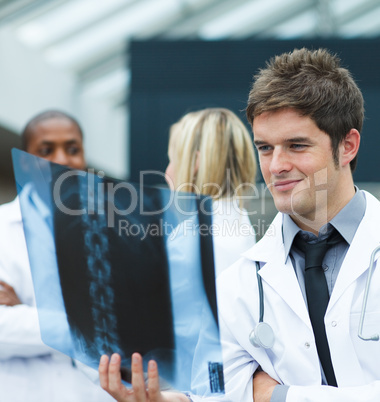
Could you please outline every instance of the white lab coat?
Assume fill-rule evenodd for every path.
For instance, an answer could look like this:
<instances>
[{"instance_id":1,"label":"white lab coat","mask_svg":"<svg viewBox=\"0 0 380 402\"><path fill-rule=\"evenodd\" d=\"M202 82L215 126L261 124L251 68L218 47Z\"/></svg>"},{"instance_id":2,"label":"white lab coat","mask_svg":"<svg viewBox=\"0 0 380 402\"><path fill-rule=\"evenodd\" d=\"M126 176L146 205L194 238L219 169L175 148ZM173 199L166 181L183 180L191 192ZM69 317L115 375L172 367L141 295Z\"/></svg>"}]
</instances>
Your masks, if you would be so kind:
<instances>
[{"instance_id":1,"label":"white lab coat","mask_svg":"<svg viewBox=\"0 0 380 402\"><path fill-rule=\"evenodd\" d=\"M217 200L213 201L212 228L214 253L214 258L216 277L223 271L237 261L243 253L251 248L256 242L256 235L255 230L249 219L248 212L244 209L239 207L237 199L226 199L222 198Z\"/></svg>"},{"instance_id":2,"label":"white lab coat","mask_svg":"<svg viewBox=\"0 0 380 402\"><path fill-rule=\"evenodd\" d=\"M175 387L182 390L189 389L188 384L191 377L191 390L201 396L210 394L209 362L223 362L219 345L219 332L202 285L202 275L198 268L200 263L200 254L193 252L199 248L198 218L195 214L192 218L185 220L178 225L173 233L168 237L166 246L169 254L169 271L173 308L173 317L175 328L176 359L176 372L181 373L176 380ZM210 229L213 235L213 245L216 277L238 259L242 254L253 246L256 241L256 235L254 229L249 220L247 211L240 209L236 199L221 199L213 201L212 222ZM193 288L189 285L199 283L199 287ZM193 257L189 258L190 253L194 253Z\"/></svg>"},{"instance_id":3,"label":"white lab coat","mask_svg":"<svg viewBox=\"0 0 380 402\"><path fill-rule=\"evenodd\" d=\"M252 376L258 366L279 382L290 386L286 401L332 401L337 402L380 401L380 342L360 340L357 335L360 315L371 253L380 243L380 202L369 193L365 193L367 204L366 211L343 263L329 302L325 318L326 331L335 373L339 388L321 386L321 372L312 328L307 309L290 258L285 261L285 253L282 238L282 214L278 214L265 236L235 264L224 272L219 278L217 287L226 387L230 400L237 402L252 401ZM263 282L265 310L264 321L270 324L275 333L275 343L272 349L255 348L249 341L249 334L259 320L259 293L254 260L261 263L260 273ZM364 324L364 335L380 334L380 269L374 269Z\"/></svg>"},{"instance_id":4,"label":"white lab coat","mask_svg":"<svg viewBox=\"0 0 380 402\"><path fill-rule=\"evenodd\" d=\"M11 307L0 305L0 400L8 402L80 402L109 401L114 400L97 385L91 382L81 371L74 367L70 358L58 352L43 344L41 340L33 288L18 199L0 207L0 278L13 287L22 304Z\"/></svg>"}]
</instances>

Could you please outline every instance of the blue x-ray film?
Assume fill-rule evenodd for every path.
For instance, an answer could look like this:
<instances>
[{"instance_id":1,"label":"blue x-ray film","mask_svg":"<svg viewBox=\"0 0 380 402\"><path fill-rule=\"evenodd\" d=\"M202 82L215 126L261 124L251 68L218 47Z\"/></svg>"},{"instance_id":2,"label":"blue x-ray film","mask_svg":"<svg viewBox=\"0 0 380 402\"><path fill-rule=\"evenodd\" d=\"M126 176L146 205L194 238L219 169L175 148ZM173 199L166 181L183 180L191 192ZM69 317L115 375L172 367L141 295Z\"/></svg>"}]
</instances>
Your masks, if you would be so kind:
<instances>
[{"instance_id":1,"label":"blue x-ray film","mask_svg":"<svg viewBox=\"0 0 380 402\"><path fill-rule=\"evenodd\" d=\"M149 359L156 359L164 387L209 396L224 392L222 357L218 326L211 227L212 199L193 194L171 192L166 189L138 185L105 177L89 172L72 170L18 150L13 150L13 161L39 317L42 339L48 345L95 369L102 354L121 353L124 378L129 381L132 352L142 353L145 366Z\"/></svg>"}]
</instances>

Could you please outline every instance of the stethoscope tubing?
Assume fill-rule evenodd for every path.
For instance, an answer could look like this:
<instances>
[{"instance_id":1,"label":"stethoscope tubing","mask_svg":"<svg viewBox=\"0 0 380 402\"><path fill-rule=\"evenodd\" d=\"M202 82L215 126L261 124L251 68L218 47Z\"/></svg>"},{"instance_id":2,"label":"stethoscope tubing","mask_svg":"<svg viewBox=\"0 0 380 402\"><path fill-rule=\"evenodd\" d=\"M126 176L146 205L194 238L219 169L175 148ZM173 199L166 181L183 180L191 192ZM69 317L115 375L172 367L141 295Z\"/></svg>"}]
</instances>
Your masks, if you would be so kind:
<instances>
[{"instance_id":1,"label":"stethoscope tubing","mask_svg":"<svg viewBox=\"0 0 380 402\"><path fill-rule=\"evenodd\" d=\"M272 329L268 324L264 322L264 295L262 279L259 273L260 267L260 263L256 260L256 272L259 294L259 322L249 335L249 338L252 345L256 347L262 347L266 349L272 348L274 341L274 333ZM380 245L373 250L371 256L369 269L363 297L363 301L358 330L358 337L364 341L379 341L380 337L378 333L374 334L368 338L363 335L363 330L368 298L372 276L375 264L375 258L380 249ZM261 338L259 333L265 333L265 339Z\"/></svg>"},{"instance_id":2,"label":"stethoscope tubing","mask_svg":"<svg viewBox=\"0 0 380 402\"><path fill-rule=\"evenodd\" d=\"M363 328L365 315L366 311L369 292L373 271L375 264L375 259L376 255L380 249L380 245L373 250L371 256L369 269L363 299L363 301L358 330L358 337L365 341L379 341L379 334L374 334L368 338L363 335Z\"/></svg>"}]
</instances>

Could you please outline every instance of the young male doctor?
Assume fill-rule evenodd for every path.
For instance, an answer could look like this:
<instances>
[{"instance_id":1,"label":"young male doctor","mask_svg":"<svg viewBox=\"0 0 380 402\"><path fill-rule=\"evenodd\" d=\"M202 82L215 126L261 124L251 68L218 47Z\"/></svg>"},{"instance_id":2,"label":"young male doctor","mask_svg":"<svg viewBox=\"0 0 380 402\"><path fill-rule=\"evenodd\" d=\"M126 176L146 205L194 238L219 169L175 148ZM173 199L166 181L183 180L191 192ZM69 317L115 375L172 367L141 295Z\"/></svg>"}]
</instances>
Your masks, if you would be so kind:
<instances>
[{"instance_id":1,"label":"young male doctor","mask_svg":"<svg viewBox=\"0 0 380 402\"><path fill-rule=\"evenodd\" d=\"M238 261L219 276L217 286L220 328L223 345L224 373L228 400L235 402L316 401L352 402L380 400L380 341L365 341L358 337L359 323L372 252L380 243L380 202L370 194L354 186L352 173L356 165L364 114L363 97L348 70L341 67L338 57L323 49L315 50L301 49L275 57L257 75L249 95L247 115L252 127L263 176L279 212L265 236ZM180 395L159 393L156 364L150 363L148 391L145 389L140 356L136 355L133 366L134 389L127 392L120 382L120 359L116 355L109 365L105 358L99 368L102 386L119 401L180 401ZM374 268L364 323L364 336L380 333L380 270ZM263 320L273 331L263 337L257 326L263 306ZM263 289L261 304L257 269Z\"/></svg>"},{"instance_id":2,"label":"young male doctor","mask_svg":"<svg viewBox=\"0 0 380 402\"><path fill-rule=\"evenodd\" d=\"M363 341L358 336L359 322L372 251L380 244L380 202L370 194L354 186L352 173L356 166L364 113L362 94L347 70L340 67L340 60L326 50L300 49L274 58L257 75L249 95L247 117L252 126L262 173L279 212L263 239L221 277L218 285L221 331L224 341L224 362L225 374L232 401L298 401L380 401L380 341ZM364 323L365 336L380 332L380 271L374 268ZM259 297L256 262L258 262L264 297L264 322L270 325L274 334L274 343L268 348L253 346L251 332L259 322Z\"/></svg>"}]
</instances>

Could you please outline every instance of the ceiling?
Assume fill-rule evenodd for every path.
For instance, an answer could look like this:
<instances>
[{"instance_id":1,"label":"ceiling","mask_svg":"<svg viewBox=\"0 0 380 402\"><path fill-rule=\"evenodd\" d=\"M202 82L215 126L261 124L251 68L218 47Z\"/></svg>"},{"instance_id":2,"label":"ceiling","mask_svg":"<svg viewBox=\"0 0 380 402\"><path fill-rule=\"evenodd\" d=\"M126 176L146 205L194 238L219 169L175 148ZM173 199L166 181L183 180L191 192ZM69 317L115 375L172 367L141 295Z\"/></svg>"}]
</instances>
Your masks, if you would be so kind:
<instances>
[{"instance_id":1,"label":"ceiling","mask_svg":"<svg viewBox=\"0 0 380 402\"><path fill-rule=\"evenodd\" d=\"M349 38L380 36L380 0L173 0L0 0L0 26L6 26L13 31L16 38L27 47L33 49L48 63L74 74L83 88L94 92L115 102L119 102L125 99L129 78L128 65L125 53L128 41L132 39L202 39L207 40L261 38L285 39L304 37L340 37Z\"/></svg>"},{"instance_id":2,"label":"ceiling","mask_svg":"<svg viewBox=\"0 0 380 402\"><path fill-rule=\"evenodd\" d=\"M0 129L18 134L27 120L36 113L47 108L55 107L71 112L79 119L86 134L85 141L87 159L90 165L100 168L115 177L128 177L129 172L128 91L130 79L128 45L130 40L188 40L193 39L208 40L320 38L367 38L380 36L380 0L30 0L0 0L0 54L2 58L0 65ZM10 145L3 144L8 136L0 135L1 148L8 154Z\"/></svg>"}]
</instances>

